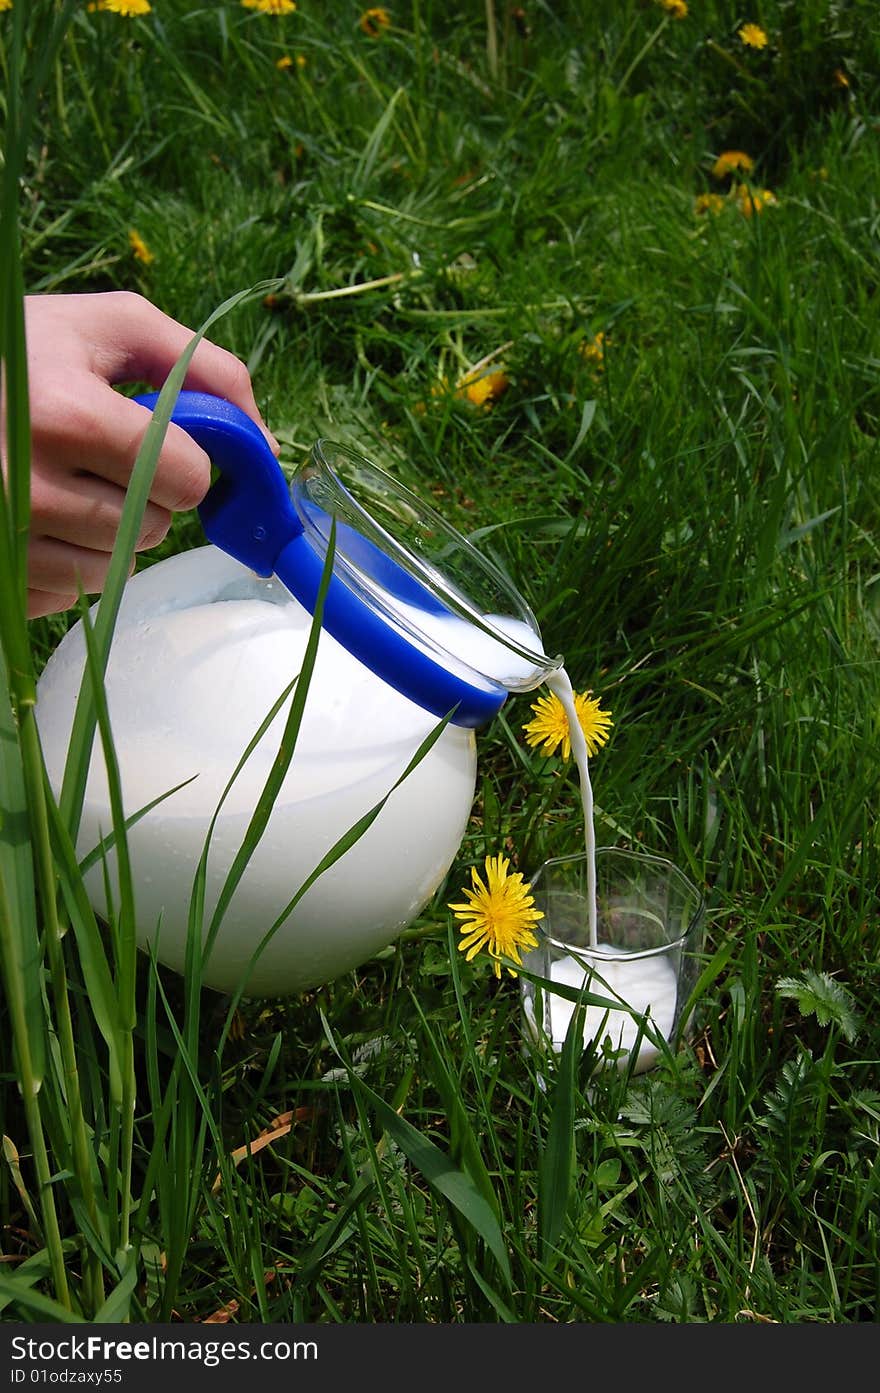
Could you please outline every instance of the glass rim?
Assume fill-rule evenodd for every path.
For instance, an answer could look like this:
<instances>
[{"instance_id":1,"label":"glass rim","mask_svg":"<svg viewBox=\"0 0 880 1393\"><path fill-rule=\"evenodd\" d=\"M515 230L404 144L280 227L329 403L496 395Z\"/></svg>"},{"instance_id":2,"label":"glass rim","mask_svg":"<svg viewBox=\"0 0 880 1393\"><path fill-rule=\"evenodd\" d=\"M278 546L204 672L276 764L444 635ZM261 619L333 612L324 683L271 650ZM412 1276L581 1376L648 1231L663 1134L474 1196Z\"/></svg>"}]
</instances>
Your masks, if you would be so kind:
<instances>
[{"instance_id":1,"label":"glass rim","mask_svg":"<svg viewBox=\"0 0 880 1393\"><path fill-rule=\"evenodd\" d=\"M510 684L509 690L531 691L563 665L562 655L553 658L541 650L532 649L514 640L501 628L495 625L466 597L452 587L441 573L429 567L383 527L349 490L327 458L327 451L333 451L356 465L373 473L392 496L397 496L416 516L425 520L461 549L513 603L517 620L526 617L529 625L540 636L532 611L511 580L435 509L359 451L340 442L322 437L314 441L310 451L311 460L335 493L345 497L346 503L363 523L365 535L379 540L382 550L429 591L438 594L453 612L473 624L507 649L530 663L536 674L525 683Z\"/></svg>"}]
</instances>

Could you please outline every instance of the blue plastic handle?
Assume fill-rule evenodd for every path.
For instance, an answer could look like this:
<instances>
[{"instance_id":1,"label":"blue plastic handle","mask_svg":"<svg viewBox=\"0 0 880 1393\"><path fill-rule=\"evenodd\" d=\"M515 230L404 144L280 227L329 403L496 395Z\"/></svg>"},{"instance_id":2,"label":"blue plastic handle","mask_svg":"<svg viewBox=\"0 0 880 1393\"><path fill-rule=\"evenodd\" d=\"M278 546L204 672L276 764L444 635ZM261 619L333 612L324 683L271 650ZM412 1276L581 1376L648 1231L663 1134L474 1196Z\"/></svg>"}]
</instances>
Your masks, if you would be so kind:
<instances>
[{"instance_id":1,"label":"blue plastic handle","mask_svg":"<svg viewBox=\"0 0 880 1393\"><path fill-rule=\"evenodd\" d=\"M207 453L220 474L197 509L208 540L265 578L273 574L277 557L290 540L304 530L290 499L288 483L269 445L256 424L235 404L209 394L185 391L180 393L170 419L192 436ZM158 399L157 393L138 396L134 400L152 410Z\"/></svg>"},{"instance_id":2,"label":"blue plastic handle","mask_svg":"<svg viewBox=\"0 0 880 1393\"><path fill-rule=\"evenodd\" d=\"M292 501L288 482L261 431L243 411L226 400L208 394L184 391L179 394L170 420L190 434L208 455L220 474L197 509L206 535L211 542L265 578L274 573L309 613L313 612L324 568L324 558L312 547ZM499 684L478 687L466 682L411 642L336 575L332 574L326 590L322 626L369 669L414 702L440 718L452 712L451 723L475 729L489 721L502 706L509 692ZM447 612L444 606L401 567L346 524L338 524L339 547L349 558L369 560L365 568L374 576L380 575L388 593L430 613ZM159 396L155 392L134 398L152 411Z\"/></svg>"}]
</instances>

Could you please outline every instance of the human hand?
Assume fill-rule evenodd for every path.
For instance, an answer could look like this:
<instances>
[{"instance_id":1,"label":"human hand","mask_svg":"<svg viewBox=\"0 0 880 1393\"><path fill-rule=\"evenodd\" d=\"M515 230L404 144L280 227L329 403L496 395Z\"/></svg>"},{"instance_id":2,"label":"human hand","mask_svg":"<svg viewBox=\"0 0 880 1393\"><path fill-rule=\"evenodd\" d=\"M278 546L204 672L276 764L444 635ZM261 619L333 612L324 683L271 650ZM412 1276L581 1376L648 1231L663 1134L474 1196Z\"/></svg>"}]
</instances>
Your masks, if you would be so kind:
<instances>
[{"instance_id":1,"label":"human hand","mask_svg":"<svg viewBox=\"0 0 880 1393\"><path fill-rule=\"evenodd\" d=\"M152 413L147 408L113 390L114 383L144 382L158 389L193 336L191 331L170 318L145 298L127 291L90 294L36 295L24 298L32 440L30 536L28 558L28 618L60 612L76 602L78 585L87 593L100 592L105 582L130 475ZM184 430L168 425L135 550L147 550L165 538L174 512L192 509L202 500L211 482L209 457ZM235 355L204 339L196 347L185 381L186 389L209 392L234 402L261 427L276 455L279 447L261 420L246 367ZM0 444L5 445L5 424L1 425Z\"/></svg>"}]
</instances>

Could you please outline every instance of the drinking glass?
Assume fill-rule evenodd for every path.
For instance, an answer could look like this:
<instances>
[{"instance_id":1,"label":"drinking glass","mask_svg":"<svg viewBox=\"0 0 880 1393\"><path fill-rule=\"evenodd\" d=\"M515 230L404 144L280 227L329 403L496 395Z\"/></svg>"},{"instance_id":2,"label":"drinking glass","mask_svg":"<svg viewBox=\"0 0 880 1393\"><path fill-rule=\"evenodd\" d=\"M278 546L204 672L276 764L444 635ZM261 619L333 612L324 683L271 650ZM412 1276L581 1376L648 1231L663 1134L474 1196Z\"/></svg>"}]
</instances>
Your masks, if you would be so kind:
<instances>
[{"instance_id":1,"label":"drinking glass","mask_svg":"<svg viewBox=\"0 0 880 1393\"><path fill-rule=\"evenodd\" d=\"M539 945L523 956L524 969L545 980L539 984L520 977L524 1016L528 1037L541 1048L561 1049L577 1002L553 989L563 986L602 1001L586 1000L583 1047L594 1046L598 1068L614 1063L620 1070L631 1066L635 1074L654 1066L663 1047L661 1039L671 1046L689 1032L688 1002L699 971L705 907L702 894L673 862L649 853L604 847L596 851L596 943L591 943L586 852L546 861L531 880L532 894L545 917L534 927Z\"/></svg>"}]
</instances>

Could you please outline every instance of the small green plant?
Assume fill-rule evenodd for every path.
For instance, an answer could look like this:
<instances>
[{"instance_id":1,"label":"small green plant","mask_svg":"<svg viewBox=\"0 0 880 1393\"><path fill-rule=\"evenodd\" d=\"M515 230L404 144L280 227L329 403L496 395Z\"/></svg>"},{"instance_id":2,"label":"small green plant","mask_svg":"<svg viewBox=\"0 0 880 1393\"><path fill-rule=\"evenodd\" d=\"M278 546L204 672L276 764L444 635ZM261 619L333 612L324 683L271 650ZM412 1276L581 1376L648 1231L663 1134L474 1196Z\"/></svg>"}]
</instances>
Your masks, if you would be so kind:
<instances>
[{"instance_id":1,"label":"small green plant","mask_svg":"<svg viewBox=\"0 0 880 1393\"><path fill-rule=\"evenodd\" d=\"M783 977L776 982L776 991L781 997L795 999L802 1016L814 1015L820 1026L834 1026L849 1044L855 1043L861 1027L860 1013L857 1009L852 993L826 973L807 968L797 977Z\"/></svg>"}]
</instances>

